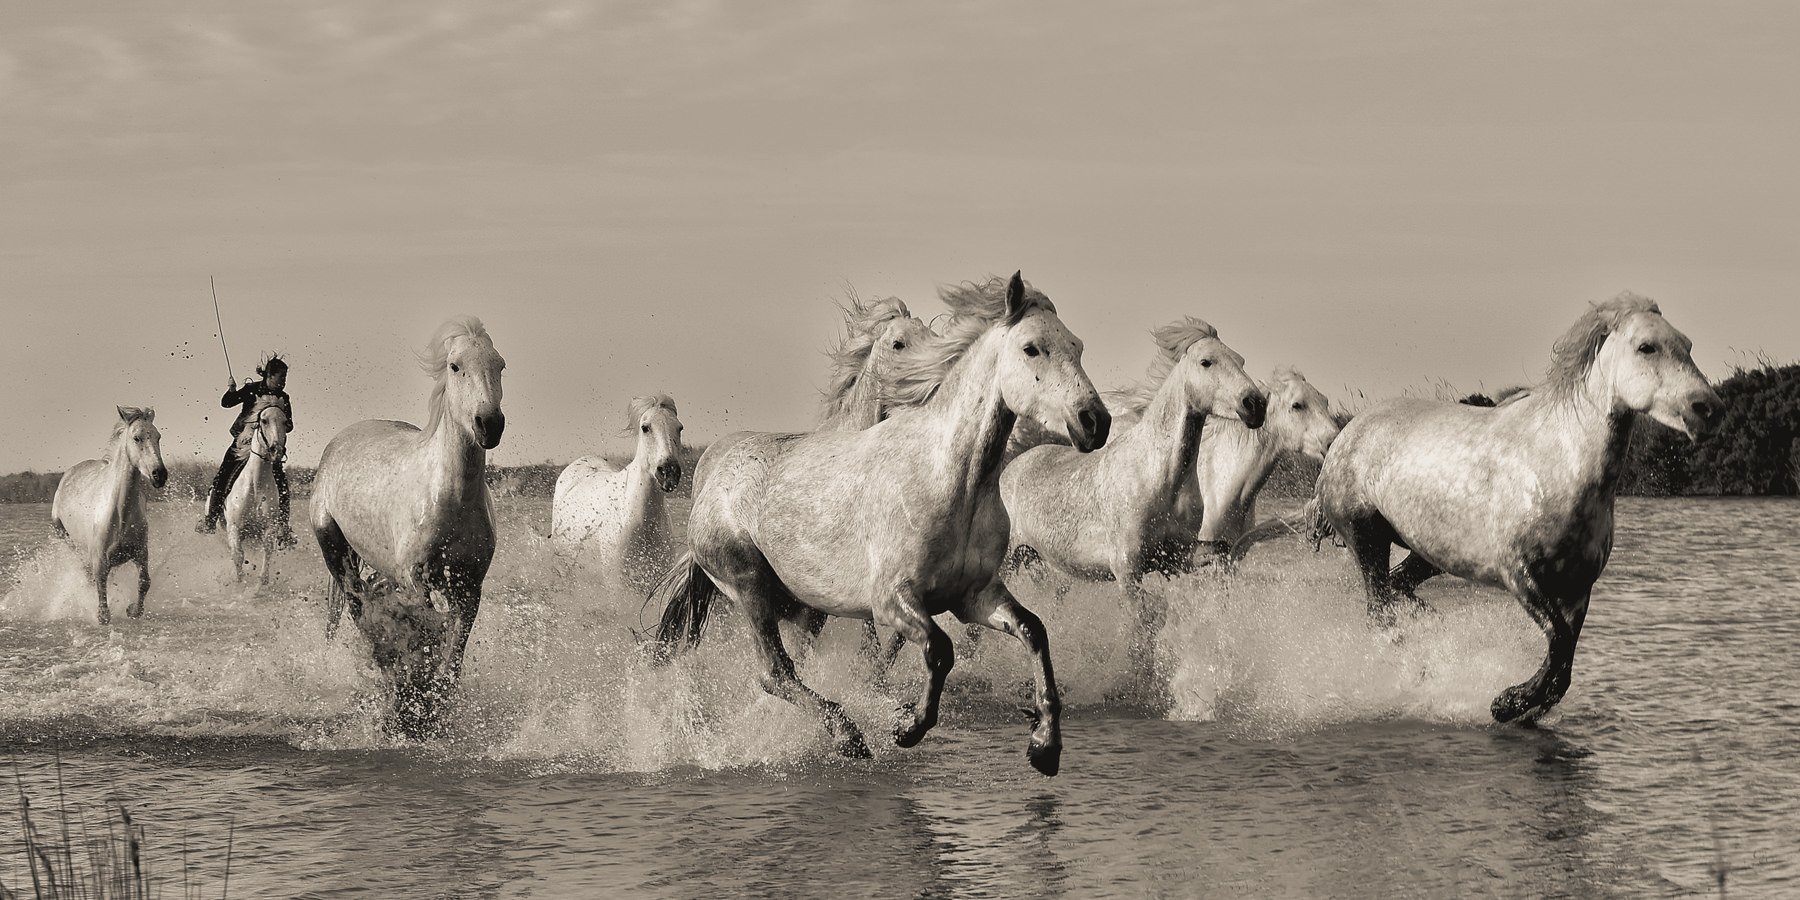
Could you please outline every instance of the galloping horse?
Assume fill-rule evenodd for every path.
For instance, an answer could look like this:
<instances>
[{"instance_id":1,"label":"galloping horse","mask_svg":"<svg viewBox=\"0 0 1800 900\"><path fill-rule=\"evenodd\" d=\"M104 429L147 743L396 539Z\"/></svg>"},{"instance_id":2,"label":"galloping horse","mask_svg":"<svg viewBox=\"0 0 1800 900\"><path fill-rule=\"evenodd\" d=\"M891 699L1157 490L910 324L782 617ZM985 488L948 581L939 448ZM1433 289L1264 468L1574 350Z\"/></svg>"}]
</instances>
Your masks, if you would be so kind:
<instances>
[{"instance_id":1,"label":"galloping horse","mask_svg":"<svg viewBox=\"0 0 1800 900\"><path fill-rule=\"evenodd\" d=\"M665 394L634 398L628 405L628 426L637 436L636 452L630 463L621 469L599 455L582 456L564 469L555 485L552 513L552 540L597 562L606 576L647 596L675 555L673 533L663 496L678 487L682 476L679 454L682 428L673 399Z\"/></svg>"},{"instance_id":2,"label":"galloping horse","mask_svg":"<svg viewBox=\"0 0 1800 900\"><path fill-rule=\"evenodd\" d=\"M1011 523L1011 542L1069 575L1092 580L1119 582L1138 617L1130 647L1133 676L1147 679L1151 673L1151 643L1162 623L1167 604L1142 588L1142 578L1153 570L1167 575L1187 571L1199 523L1176 506L1182 487L1194 479L1195 454L1210 420L1235 419L1251 430L1262 426L1267 400L1242 368L1243 358L1223 343L1211 325L1189 316L1152 332L1159 351L1127 410L1140 421L1122 430L1104 449L1084 455L1067 446L1050 442L1025 451L1003 469L999 488Z\"/></svg>"},{"instance_id":3,"label":"galloping horse","mask_svg":"<svg viewBox=\"0 0 1800 900\"><path fill-rule=\"evenodd\" d=\"M1016 601L996 575L1007 549L1008 521L999 497L999 466L1015 419L1026 416L1067 434L1085 452L1104 446L1111 420L1080 363L1082 344L1063 325L1049 299L1014 275L1009 282L996 279L941 291L953 313L941 334L914 344L895 359L886 395L898 409L868 429L739 441L699 490L689 522L689 552L672 570L658 596L668 600L658 634L667 645L692 646L721 592L745 614L762 664L763 689L818 714L845 756L869 755L860 732L841 709L800 682L779 634L779 620L817 613L879 620L922 648L929 676L919 701L902 707L894 731L897 746L914 746L937 721L941 691L954 661L952 642L931 616L945 612L1014 635L1024 643L1036 664L1036 704L1027 758L1041 773L1056 774L1061 759L1060 704L1043 623Z\"/></svg>"},{"instance_id":4,"label":"galloping horse","mask_svg":"<svg viewBox=\"0 0 1800 900\"><path fill-rule=\"evenodd\" d=\"M1572 662L1593 586L1609 559L1614 528L1614 497L1634 422L1642 413L1693 438L1722 409L1720 400L1690 358L1691 342L1665 320L1655 302L1627 292L1591 307L1555 345L1546 382L1494 409L1419 399L1387 400L1353 419L1328 451L1317 488L1321 514L1345 542L1361 573L1372 615L1382 615L1398 595L1387 568L1392 544L1408 548L1421 567L1508 589L1548 638L1547 657L1530 680L1504 690L1491 704L1495 720L1534 719L1557 704L1570 685Z\"/></svg>"},{"instance_id":5,"label":"galloping horse","mask_svg":"<svg viewBox=\"0 0 1800 900\"><path fill-rule=\"evenodd\" d=\"M239 437L238 453L243 465L225 500L225 536L232 557L235 579L241 583L246 559L245 541L261 546L263 558L258 581L265 586L269 581L272 556L275 547L279 497L273 466L285 457L288 431L286 413L274 398L264 398L255 409L251 423Z\"/></svg>"},{"instance_id":6,"label":"galloping horse","mask_svg":"<svg viewBox=\"0 0 1800 900\"><path fill-rule=\"evenodd\" d=\"M84 563L84 571L97 590L98 624L107 625L111 620L107 596L109 571L128 561L135 562L139 572L137 596L126 611L131 618L141 617L151 580L146 505L148 499L145 481L158 490L167 482L167 470L160 453L160 432L154 425L155 410L147 408L115 407L118 415L105 458L84 460L71 467L59 483L52 502L52 529L58 537L67 537Z\"/></svg>"},{"instance_id":7,"label":"galloping horse","mask_svg":"<svg viewBox=\"0 0 1800 900\"><path fill-rule=\"evenodd\" d=\"M369 420L346 427L325 447L314 480L311 523L329 573L327 638L334 633L347 598L351 615L372 646L376 662L393 680L397 729L409 738L423 738L435 724L440 705L459 676L466 643L479 610L483 582L495 550L495 514L484 476L486 452L499 445L506 421L501 410L503 361L478 318L456 317L441 325L426 347L420 363L435 380L424 430L399 421ZM442 599L444 610L432 602L433 591ZM373 577L362 576L363 565L373 570Z\"/></svg>"},{"instance_id":8,"label":"galloping horse","mask_svg":"<svg viewBox=\"0 0 1800 900\"><path fill-rule=\"evenodd\" d=\"M1201 544L1229 550L1233 558L1240 557L1250 544L1239 542L1256 523L1256 501L1283 454L1296 453L1321 461L1341 427L1332 415L1329 400L1293 368L1277 369L1268 385L1269 412L1261 428L1252 431L1232 421L1210 422L1201 437L1195 468L1203 518L1198 535ZM1284 524L1275 526L1281 531L1289 530Z\"/></svg>"}]
</instances>

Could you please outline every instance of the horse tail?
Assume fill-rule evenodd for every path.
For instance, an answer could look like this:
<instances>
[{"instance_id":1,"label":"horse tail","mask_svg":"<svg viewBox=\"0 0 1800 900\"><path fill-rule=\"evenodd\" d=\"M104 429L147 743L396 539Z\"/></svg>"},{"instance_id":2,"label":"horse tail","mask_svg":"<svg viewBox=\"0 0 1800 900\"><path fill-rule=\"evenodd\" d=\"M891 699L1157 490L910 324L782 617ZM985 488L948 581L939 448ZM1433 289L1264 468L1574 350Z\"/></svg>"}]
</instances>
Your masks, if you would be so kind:
<instances>
[{"instance_id":1,"label":"horse tail","mask_svg":"<svg viewBox=\"0 0 1800 900\"><path fill-rule=\"evenodd\" d=\"M682 554L663 577L648 599L647 604L662 601L664 608L654 636L655 650L658 661L666 661L677 653L695 647L701 638L713 604L722 595L717 586L696 562L691 550Z\"/></svg>"},{"instance_id":2,"label":"horse tail","mask_svg":"<svg viewBox=\"0 0 1800 900\"><path fill-rule=\"evenodd\" d=\"M60 539L69 537L69 533L66 527L60 518L52 518L52 531L53 537Z\"/></svg>"}]
</instances>

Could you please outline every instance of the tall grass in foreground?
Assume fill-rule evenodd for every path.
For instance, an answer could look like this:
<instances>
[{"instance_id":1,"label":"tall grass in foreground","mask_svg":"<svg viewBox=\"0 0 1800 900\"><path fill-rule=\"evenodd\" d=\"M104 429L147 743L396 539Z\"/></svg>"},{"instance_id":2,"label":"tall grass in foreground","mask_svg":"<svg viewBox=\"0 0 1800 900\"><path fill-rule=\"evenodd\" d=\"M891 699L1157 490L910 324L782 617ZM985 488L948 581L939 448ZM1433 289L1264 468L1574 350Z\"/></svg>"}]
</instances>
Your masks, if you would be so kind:
<instances>
[{"instance_id":1,"label":"tall grass in foreground","mask_svg":"<svg viewBox=\"0 0 1800 900\"><path fill-rule=\"evenodd\" d=\"M25 865L14 867L9 846L0 858L0 900L28 897L59 900L149 900L163 897L174 879L155 870L145 855L147 828L135 821L126 806L115 801L105 805L101 822L92 824L79 806L71 810L66 802L59 760L56 767L57 789L55 810L35 812L15 765L14 779L18 797L19 845ZM182 834L179 882L182 900L193 900L206 895L206 886L189 864L186 833ZM220 898L228 896L235 825L228 826L223 876L218 887Z\"/></svg>"}]
</instances>

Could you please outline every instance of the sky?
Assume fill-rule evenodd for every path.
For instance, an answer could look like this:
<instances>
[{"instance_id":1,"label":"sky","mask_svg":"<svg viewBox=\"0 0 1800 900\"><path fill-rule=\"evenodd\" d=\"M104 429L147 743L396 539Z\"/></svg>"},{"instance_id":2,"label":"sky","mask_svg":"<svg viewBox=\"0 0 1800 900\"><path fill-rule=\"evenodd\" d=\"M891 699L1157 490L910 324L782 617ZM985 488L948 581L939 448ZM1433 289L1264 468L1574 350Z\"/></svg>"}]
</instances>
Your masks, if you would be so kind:
<instances>
[{"instance_id":1,"label":"sky","mask_svg":"<svg viewBox=\"0 0 1800 900\"><path fill-rule=\"evenodd\" d=\"M423 419L429 385L413 353L452 314L480 315L506 359L506 439L490 460L513 465L630 447L623 406L635 394L670 391L694 444L736 429L799 430L814 422L843 292L901 296L926 318L937 313L936 285L1021 269L1087 344L1087 369L1102 388L1137 378L1152 352L1149 329L1188 314L1208 319L1259 375L1292 363L1336 401L1356 408L1393 394L1492 389L1535 380L1554 340L1589 303L1628 289L1657 298L1712 377L1759 357L1800 358L1800 53L1800 8L1780 3L1060 3L650 2L106 3L9 4L0 15L0 408L0 471L61 469L102 449L116 404L156 406L168 460L217 459L227 439L218 399L226 378L207 282L213 276L239 380L261 350L283 349L293 361L294 461L308 465L338 429L363 418Z\"/></svg>"}]
</instances>

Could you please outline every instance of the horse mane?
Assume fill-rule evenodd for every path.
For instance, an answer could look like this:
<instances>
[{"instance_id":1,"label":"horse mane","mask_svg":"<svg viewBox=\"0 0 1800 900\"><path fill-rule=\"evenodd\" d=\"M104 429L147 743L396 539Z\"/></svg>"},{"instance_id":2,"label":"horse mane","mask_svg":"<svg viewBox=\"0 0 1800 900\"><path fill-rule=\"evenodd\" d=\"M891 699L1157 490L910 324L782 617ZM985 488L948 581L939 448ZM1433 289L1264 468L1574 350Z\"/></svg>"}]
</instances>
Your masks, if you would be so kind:
<instances>
[{"instance_id":1,"label":"horse mane","mask_svg":"<svg viewBox=\"0 0 1800 900\"><path fill-rule=\"evenodd\" d=\"M1592 366L1604 341L1630 315L1646 312L1660 315L1660 310L1655 301L1629 291L1625 291L1610 299L1589 304L1589 308L1553 346L1549 368L1544 381L1545 388L1552 392L1571 392L1579 386Z\"/></svg>"},{"instance_id":2,"label":"horse mane","mask_svg":"<svg viewBox=\"0 0 1800 900\"><path fill-rule=\"evenodd\" d=\"M941 330L930 338L910 346L893 360L890 377L883 386L883 399L900 406L921 406L930 400L974 342L996 325L1017 323L1007 317L1006 304L1009 280L991 276L981 282L968 281L938 288L939 298L950 310ZM1017 311L1019 318L1035 308L1054 313L1055 307L1048 297L1026 283L1023 301Z\"/></svg>"},{"instance_id":3,"label":"horse mane","mask_svg":"<svg viewBox=\"0 0 1800 900\"><path fill-rule=\"evenodd\" d=\"M627 433L634 429L643 415L652 410L660 408L666 409L672 414L678 415L676 404L672 397L665 393L657 393L646 396L635 397L627 403L628 419L624 429Z\"/></svg>"},{"instance_id":4,"label":"horse mane","mask_svg":"<svg viewBox=\"0 0 1800 900\"><path fill-rule=\"evenodd\" d=\"M487 333L481 320L474 316L456 316L439 326L418 357L421 368L434 379L435 383L428 401L429 415L427 423L423 431L427 433L434 431L442 419L448 367L447 343L456 337L487 338Z\"/></svg>"},{"instance_id":5,"label":"horse mane","mask_svg":"<svg viewBox=\"0 0 1800 900\"><path fill-rule=\"evenodd\" d=\"M114 422L108 444L116 442L128 426L140 420L153 424L156 411L152 408L124 407L117 407L119 419Z\"/></svg>"},{"instance_id":6,"label":"horse mane","mask_svg":"<svg viewBox=\"0 0 1800 900\"><path fill-rule=\"evenodd\" d=\"M1190 316L1185 316L1180 320L1154 329L1151 333L1159 351L1147 368L1145 377L1131 386L1107 392L1108 405L1128 414L1141 414L1153 399L1188 349L1199 340L1218 337L1216 329L1206 321Z\"/></svg>"},{"instance_id":7,"label":"horse mane","mask_svg":"<svg viewBox=\"0 0 1800 900\"><path fill-rule=\"evenodd\" d=\"M832 368L832 377L825 396L822 420L830 420L844 412L860 380L867 361L873 350L876 334L881 325L894 319L911 317L911 313L905 303L896 297L877 298L864 303L852 288L847 295L847 303L840 306L845 321L845 333L836 346L827 352Z\"/></svg>"}]
</instances>

